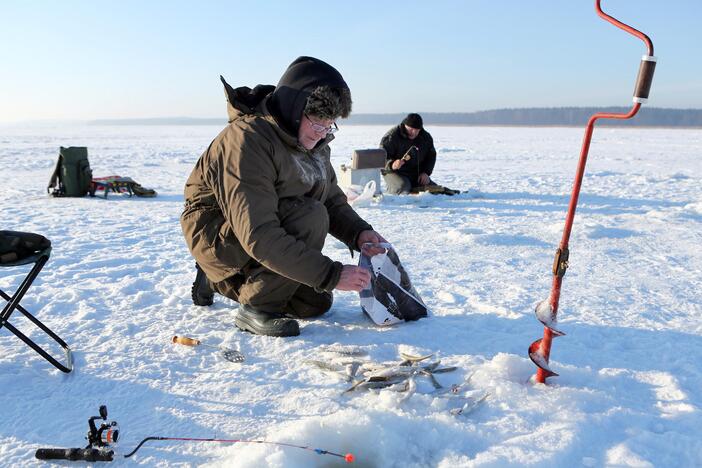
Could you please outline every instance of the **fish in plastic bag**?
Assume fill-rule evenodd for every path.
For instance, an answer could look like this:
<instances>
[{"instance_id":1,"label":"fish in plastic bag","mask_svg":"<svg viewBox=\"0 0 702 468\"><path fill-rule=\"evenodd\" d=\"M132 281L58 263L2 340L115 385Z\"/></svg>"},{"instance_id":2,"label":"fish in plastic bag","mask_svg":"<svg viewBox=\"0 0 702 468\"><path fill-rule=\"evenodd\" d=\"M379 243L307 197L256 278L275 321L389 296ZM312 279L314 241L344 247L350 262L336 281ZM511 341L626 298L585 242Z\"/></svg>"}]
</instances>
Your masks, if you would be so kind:
<instances>
[{"instance_id":1,"label":"fish in plastic bag","mask_svg":"<svg viewBox=\"0 0 702 468\"><path fill-rule=\"evenodd\" d=\"M371 273L371 283L359 293L362 310L378 325L386 326L406 321L413 321L428 315L427 308L412 285L407 272L402 266L398 256L390 243L372 244L368 243L363 245L358 265L368 269ZM383 247L386 252L370 256L364 253L371 246Z\"/></svg>"}]
</instances>

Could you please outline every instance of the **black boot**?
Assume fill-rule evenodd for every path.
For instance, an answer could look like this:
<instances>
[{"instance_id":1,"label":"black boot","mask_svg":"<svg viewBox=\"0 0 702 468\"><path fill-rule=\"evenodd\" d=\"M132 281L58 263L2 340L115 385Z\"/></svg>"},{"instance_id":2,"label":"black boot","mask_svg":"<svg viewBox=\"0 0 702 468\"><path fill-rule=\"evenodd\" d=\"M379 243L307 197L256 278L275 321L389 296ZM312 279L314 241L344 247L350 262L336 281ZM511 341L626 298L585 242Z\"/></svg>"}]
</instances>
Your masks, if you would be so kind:
<instances>
[{"instance_id":1,"label":"black boot","mask_svg":"<svg viewBox=\"0 0 702 468\"><path fill-rule=\"evenodd\" d=\"M296 320L284 317L283 315L269 312L259 311L248 305L240 304L238 313L235 319L235 325L242 330L250 332L259 335L275 336L280 337L295 336L299 335L299 326Z\"/></svg>"},{"instance_id":2,"label":"black boot","mask_svg":"<svg viewBox=\"0 0 702 468\"><path fill-rule=\"evenodd\" d=\"M200 306L209 306L213 304L214 293L205 274L200 267L196 263L196 271L197 271L195 280L192 285L191 294L193 304Z\"/></svg>"}]
</instances>

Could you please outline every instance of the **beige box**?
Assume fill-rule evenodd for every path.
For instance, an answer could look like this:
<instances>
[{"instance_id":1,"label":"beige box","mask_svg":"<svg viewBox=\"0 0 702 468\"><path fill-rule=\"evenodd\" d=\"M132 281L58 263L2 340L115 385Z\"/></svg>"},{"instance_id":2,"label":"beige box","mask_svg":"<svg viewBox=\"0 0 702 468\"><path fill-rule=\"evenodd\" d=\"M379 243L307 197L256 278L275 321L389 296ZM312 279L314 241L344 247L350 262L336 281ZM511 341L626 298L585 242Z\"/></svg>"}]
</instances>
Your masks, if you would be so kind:
<instances>
[{"instance_id":1,"label":"beige box","mask_svg":"<svg viewBox=\"0 0 702 468\"><path fill-rule=\"evenodd\" d=\"M366 149L354 150L352 158L352 169L361 169L376 168L380 169L385 166L386 158L386 151L382 148L375 149Z\"/></svg>"}]
</instances>

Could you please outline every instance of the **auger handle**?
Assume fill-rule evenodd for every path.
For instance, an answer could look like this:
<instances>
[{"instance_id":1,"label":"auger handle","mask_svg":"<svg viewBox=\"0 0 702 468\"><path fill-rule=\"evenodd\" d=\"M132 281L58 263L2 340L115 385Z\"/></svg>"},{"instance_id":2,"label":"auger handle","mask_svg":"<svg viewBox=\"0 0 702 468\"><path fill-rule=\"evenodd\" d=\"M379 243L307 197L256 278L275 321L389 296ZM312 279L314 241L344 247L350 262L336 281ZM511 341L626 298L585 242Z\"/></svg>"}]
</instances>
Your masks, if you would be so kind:
<instances>
[{"instance_id":1,"label":"auger handle","mask_svg":"<svg viewBox=\"0 0 702 468\"><path fill-rule=\"evenodd\" d=\"M171 341L175 344L179 344L189 346L199 346L201 343L201 341L197 339L181 336L173 336L172 340Z\"/></svg>"},{"instance_id":2,"label":"auger handle","mask_svg":"<svg viewBox=\"0 0 702 468\"><path fill-rule=\"evenodd\" d=\"M595 3L596 14L608 22L642 40L647 48L647 54L643 56L640 67L634 92L633 102L641 104L646 102L648 98L657 59L654 55L654 48L652 42L648 36L640 31L622 22L602 11L601 6L601 0L596 0ZM632 116L637 112L633 112Z\"/></svg>"},{"instance_id":3,"label":"auger handle","mask_svg":"<svg viewBox=\"0 0 702 468\"><path fill-rule=\"evenodd\" d=\"M633 101L636 103L645 103L648 98L657 60L656 56L644 55L642 57L636 84L635 87Z\"/></svg>"}]
</instances>

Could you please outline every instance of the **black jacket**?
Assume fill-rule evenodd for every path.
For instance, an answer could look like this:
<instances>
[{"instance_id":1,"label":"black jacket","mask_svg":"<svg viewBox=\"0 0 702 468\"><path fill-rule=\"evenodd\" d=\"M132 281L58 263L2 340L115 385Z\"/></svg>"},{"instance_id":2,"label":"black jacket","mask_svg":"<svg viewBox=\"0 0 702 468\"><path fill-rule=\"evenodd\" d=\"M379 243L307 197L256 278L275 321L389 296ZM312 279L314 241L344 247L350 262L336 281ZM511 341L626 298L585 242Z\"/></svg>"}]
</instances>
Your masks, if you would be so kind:
<instances>
[{"instance_id":1,"label":"black jacket","mask_svg":"<svg viewBox=\"0 0 702 468\"><path fill-rule=\"evenodd\" d=\"M413 187L419 185L418 178L420 173L425 173L431 176L436 160L436 152L432 137L426 130L422 129L418 135L414 140L410 140L407 135L402 124L400 124L387 132L383 137L381 141L380 146L385 149L387 156L385 169L389 172L393 172L399 175L409 178ZM400 159L412 146L416 146L419 150L410 152L411 158L397 171L392 170L391 166L394 161Z\"/></svg>"}]
</instances>

